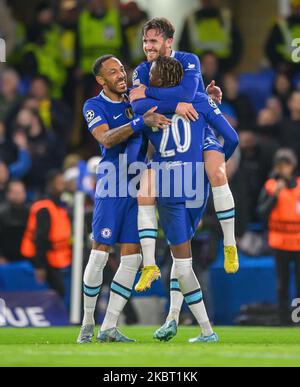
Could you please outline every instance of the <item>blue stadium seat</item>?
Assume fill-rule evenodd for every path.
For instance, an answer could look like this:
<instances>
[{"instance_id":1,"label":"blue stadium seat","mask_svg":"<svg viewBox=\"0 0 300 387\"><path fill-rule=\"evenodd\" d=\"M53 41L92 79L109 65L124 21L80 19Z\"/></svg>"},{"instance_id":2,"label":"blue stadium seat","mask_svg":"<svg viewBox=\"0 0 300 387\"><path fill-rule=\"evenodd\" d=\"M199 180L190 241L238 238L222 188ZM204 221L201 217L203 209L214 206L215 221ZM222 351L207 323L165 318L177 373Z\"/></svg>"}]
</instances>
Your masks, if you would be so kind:
<instances>
[{"instance_id":1,"label":"blue stadium seat","mask_svg":"<svg viewBox=\"0 0 300 387\"><path fill-rule=\"evenodd\" d=\"M254 108L258 111L265 106L266 99L271 96L272 92L273 83L275 75L274 70L263 70L257 73L242 73L239 77L239 87L240 93L246 94L250 99L252 103Z\"/></svg>"}]
</instances>

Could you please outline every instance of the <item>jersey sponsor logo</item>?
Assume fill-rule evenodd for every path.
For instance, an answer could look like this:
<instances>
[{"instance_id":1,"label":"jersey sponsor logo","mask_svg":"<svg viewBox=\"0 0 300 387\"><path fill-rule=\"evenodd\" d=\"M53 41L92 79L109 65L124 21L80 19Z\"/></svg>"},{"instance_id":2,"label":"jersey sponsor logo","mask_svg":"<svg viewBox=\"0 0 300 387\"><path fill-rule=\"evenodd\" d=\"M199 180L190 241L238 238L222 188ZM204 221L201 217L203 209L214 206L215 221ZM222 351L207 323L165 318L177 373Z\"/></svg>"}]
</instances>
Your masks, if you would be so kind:
<instances>
[{"instance_id":1,"label":"jersey sponsor logo","mask_svg":"<svg viewBox=\"0 0 300 387\"><path fill-rule=\"evenodd\" d=\"M217 115L221 114L221 112L219 108L218 108L214 110L214 113Z\"/></svg>"},{"instance_id":2,"label":"jersey sponsor logo","mask_svg":"<svg viewBox=\"0 0 300 387\"><path fill-rule=\"evenodd\" d=\"M95 114L93 110L88 110L85 115L87 122L91 122L94 118Z\"/></svg>"},{"instance_id":3,"label":"jersey sponsor logo","mask_svg":"<svg viewBox=\"0 0 300 387\"><path fill-rule=\"evenodd\" d=\"M124 114L122 113L118 115L117 116L113 115L113 119L115 120L122 116Z\"/></svg>"},{"instance_id":4,"label":"jersey sponsor logo","mask_svg":"<svg viewBox=\"0 0 300 387\"><path fill-rule=\"evenodd\" d=\"M106 239L110 238L112 235L112 230L109 228L103 228L101 231L101 236Z\"/></svg>"},{"instance_id":5,"label":"jersey sponsor logo","mask_svg":"<svg viewBox=\"0 0 300 387\"><path fill-rule=\"evenodd\" d=\"M218 109L218 107L214 101L213 102L212 98L209 97L208 100L209 105L215 109Z\"/></svg>"},{"instance_id":6,"label":"jersey sponsor logo","mask_svg":"<svg viewBox=\"0 0 300 387\"><path fill-rule=\"evenodd\" d=\"M102 120L101 116L98 116L94 118L88 125L88 126L90 129L93 125Z\"/></svg>"}]
</instances>

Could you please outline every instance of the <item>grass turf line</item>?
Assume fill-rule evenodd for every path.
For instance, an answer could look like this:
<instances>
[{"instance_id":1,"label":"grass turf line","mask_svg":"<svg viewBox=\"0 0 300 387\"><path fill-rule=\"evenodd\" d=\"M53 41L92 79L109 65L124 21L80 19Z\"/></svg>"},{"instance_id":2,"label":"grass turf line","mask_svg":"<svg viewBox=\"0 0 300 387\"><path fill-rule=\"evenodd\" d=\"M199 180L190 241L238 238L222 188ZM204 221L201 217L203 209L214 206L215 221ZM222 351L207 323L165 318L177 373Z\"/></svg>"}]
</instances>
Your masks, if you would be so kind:
<instances>
[{"instance_id":1,"label":"grass turf line","mask_svg":"<svg viewBox=\"0 0 300 387\"><path fill-rule=\"evenodd\" d=\"M189 344L187 339L198 335L199 329L192 327L180 327L177 336L168 343L163 343L152 340L152 336L156 327L148 327L137 326L133 327L122 327L121 331L130 337L137 339L137 343L124 344L120 343L109 343L105 344L95 343L81 345L75 344L79 329L78 327L48 328L0 328L0 366L7 366L162 366L300 366L300 330L296 328L261 328L231 327L216 327L215 330L219 336L220 343L199 343Z\"/></svg>"}]
</instances>

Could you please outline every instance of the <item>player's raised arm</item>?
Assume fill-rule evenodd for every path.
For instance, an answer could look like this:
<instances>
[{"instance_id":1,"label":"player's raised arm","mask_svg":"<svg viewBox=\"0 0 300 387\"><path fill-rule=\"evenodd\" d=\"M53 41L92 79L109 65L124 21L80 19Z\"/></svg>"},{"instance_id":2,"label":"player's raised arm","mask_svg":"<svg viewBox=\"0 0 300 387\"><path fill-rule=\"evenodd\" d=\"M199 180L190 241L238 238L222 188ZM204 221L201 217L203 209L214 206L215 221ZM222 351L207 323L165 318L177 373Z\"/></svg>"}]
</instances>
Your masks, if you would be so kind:
<instances>
[{"instance_id":1,"label":"player's raised arm","mask_svg":"<svg viewBox=\"0 0 300 387\"><path fill-rule=\"evenodd\" d=\"M107 149L108 149L125 141L132 135L143 130L144 126L163 128L165 125L169 125L172 121L161 114L155 113L156 107L154 107L141 116L140 116L131 121L127 124L120 127L111 130L107 124L103 124L96 127L91 131L96 140Z\"/></svg>"},{"instance_id":2,"label":"player's raised arm","mask_svg":"<svg viewBox=\"0 0 300 387\"><path fill-rule=\"evenodd\" d=\"M176 102L192 102L198 89L200 83L202 91L205 92L204 85L200 70L200 62L197 56L188 53L184 65L184 75L182 80L179 86L171 87L162 89L157 87L150 87L144 88L140 87L133 89L130 93L130 98L131 102L137 99L143 98L142 93L144 93L144 97L147 97L159 100L165 101L171 99Z\"/></svg>"},{"instance_id":3,"label":"player's raised arm","mask_svg":"<svg viewBox=\"0 0 300 387\"><path fill-rule=\"evenodd\" d=\"M217 132L219 134L223 137L224 141L223 147L225 155L225 160L229 159L235 150L238 145L239 141L237 132L234 129L226 119L212 99L206 95L204 95L201 104L200 102L201 107L200 109L203 113L208 124L212 126Z\"/></svg>"},{"instance_id":4,"label":"player's raised arm","mask_svg":"<svg viewBox=\"0 0 300 387\"><path fill-rule=\"evenodd\" d=\"M174 114L174 112L182 117L188 121L190 120L195 121L198 119L198 114L192 104L183 102L178 103L173 101L160 101L149 98L146 98L135 101L131 104L134 113L139 115L143 114L150 109L155 106L157 106L157 112L163 114Z\"/></svg>"},{"instance_id":5,"label":"player's raised arm","mask_svg":"<svg viewBox=\"0 0 300 387\"><path fill-rule=\"evenodd\" d=\"M156 106L158 107L158 112L164 114L173 113L175 112L180 115L185 119L194 121L198 119L198 114L192 105L181 101L179 102L173 99L159 101L152 98L143 98L132 101L132 106L135 113L139 114L143 114L146 110ZM152 87L156 87L162 90L169 90L171 88L169 85L174 85L175 88L180 83L184 75L183 68L179 61L175 61L178 65L172 68L168 68L169 64L168 60L161 58L152 63L150 73L150 84ZM158 74L156 70L157 68L155 63L159 61L164 74Z\"/></svg>"}]
</instances>

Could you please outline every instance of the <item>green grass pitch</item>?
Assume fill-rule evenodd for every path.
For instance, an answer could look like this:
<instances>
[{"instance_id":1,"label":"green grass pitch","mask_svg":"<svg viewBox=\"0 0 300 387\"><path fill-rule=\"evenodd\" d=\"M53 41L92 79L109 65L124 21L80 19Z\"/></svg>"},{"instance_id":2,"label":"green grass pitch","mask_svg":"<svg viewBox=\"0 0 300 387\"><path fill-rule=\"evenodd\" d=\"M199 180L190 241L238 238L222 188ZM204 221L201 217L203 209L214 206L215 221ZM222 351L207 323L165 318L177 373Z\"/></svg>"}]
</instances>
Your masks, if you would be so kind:
<instances>
[{"instance_id":1,"label":"green grass pitch","mask_svg":"<svg viewBox=\"0 0 300 387\"><path fill-rule=\"evenodd\" d=\"M187 342L188 338L196 336L199 332L197 328L187 327L180 327L177 336L168 343L155 342L151 337L156 327L147 327L137 326L133 327L122 327L121 331L130 337L137 339L138 343L126 344L112 343L104 344L94 343L82 345L75 344L79 327L49 328L0 328L0 366L7 366L145 366L300 366L300 328L257 328L235 327L216 327L215 331L219 334L219 343L199 344L191 344Z\"/></svg>"}]
</instances>

